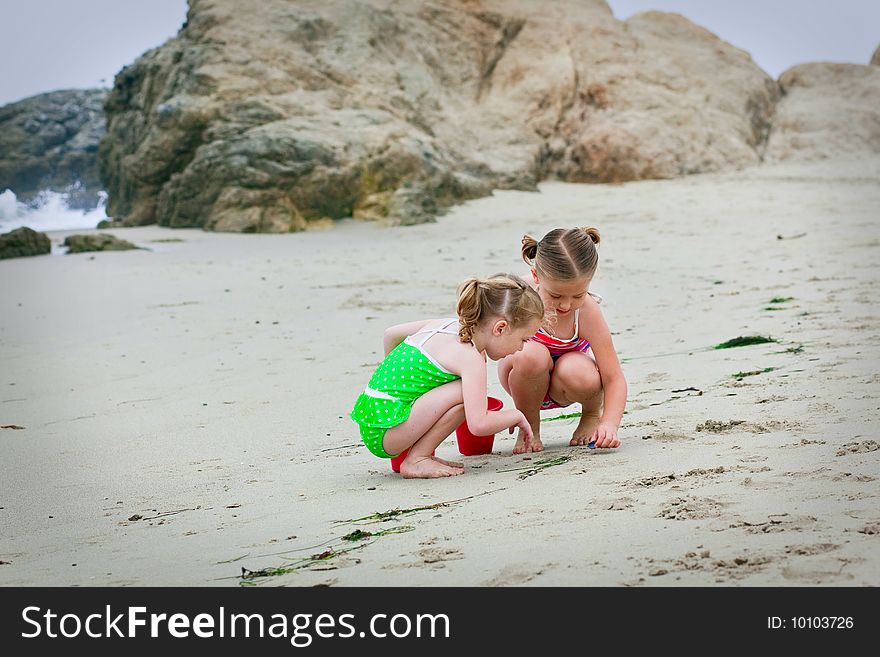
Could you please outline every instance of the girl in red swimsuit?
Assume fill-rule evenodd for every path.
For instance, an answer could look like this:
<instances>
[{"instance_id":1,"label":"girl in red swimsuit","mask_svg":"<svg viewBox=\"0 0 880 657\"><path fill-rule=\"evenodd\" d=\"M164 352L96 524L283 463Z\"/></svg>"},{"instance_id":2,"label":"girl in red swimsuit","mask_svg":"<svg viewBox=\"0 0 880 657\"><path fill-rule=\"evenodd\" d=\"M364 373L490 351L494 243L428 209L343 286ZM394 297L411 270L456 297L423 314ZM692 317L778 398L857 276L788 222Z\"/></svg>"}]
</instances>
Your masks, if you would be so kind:
<instances>
[{"instance_id":1,"label":"girl in red swimsuit","mask_svg":"<svg viewBox=\"0 0 880 657\"><path fill-rule=\"evenodd\" d=\"M591 228L554 229L537 242L530 234L522 238L522 257L531 269L531 277L547 311L546 321L523 350L500 361L498 369L500 381L529 422L533 432L531 442L519 436L513 453L542 451L543 445L540 436L540 410L565 407L577 402L581 404L581 418L568 444L612 448L619 447L618 429L627 399L627 386L609 330L598 304L599 297L590 293L589 287L598 265L597 246L600 240L598 229Z\"/></svg>"}]
</instances>

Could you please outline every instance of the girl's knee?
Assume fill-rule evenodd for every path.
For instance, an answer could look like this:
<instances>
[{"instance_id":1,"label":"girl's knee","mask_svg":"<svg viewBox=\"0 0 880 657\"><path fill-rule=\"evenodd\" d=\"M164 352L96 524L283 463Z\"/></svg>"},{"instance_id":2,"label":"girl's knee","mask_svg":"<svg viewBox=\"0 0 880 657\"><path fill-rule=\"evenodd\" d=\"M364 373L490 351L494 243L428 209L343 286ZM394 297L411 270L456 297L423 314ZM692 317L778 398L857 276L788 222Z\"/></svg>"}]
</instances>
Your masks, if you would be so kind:
<instances>
[{"instance_id":1,"label":"girl's knee","mask_svg":"<svg viewBox=\"0 0 880 657\"><path fill-rule=\"evenodd\" d=\"M591 358L581 356L577 358L560 358L554 369L553 377L554 381L560 383L569 391L588 394L594 394L602 389L601 376L595 363Z\"/></svg>"},{"instance_id":2,"label":"girl's knee","mask_svg":"<svg viewBox=\"0 0 880 657\"><path fill-rule=\"evenodd\" d=\"M539 345L535 345L536 348L524 348L523 351L515 355L512 364L512 368L511 375L528 377L549 372L553 367L553 361L547 349Z\"/></svg>"}]
</instances>

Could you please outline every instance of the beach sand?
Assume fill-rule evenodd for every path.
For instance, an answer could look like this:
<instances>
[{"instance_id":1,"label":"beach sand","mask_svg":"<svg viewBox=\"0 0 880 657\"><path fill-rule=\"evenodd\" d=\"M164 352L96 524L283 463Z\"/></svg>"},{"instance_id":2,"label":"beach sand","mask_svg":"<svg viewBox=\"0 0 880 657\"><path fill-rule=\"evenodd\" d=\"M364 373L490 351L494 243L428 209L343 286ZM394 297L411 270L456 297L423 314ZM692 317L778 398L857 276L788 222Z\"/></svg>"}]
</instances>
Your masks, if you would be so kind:
<instances>
[{"instance_id":1,"label":"beach sand","mask_svg":"<svg viewBox=\"0 0 880 657\"><path fill-rule=\"evenodd\" d=\"M150 250L0 260L0 425L0 446L0 585L132 585L237 586L243 569L292 568L290 572L245 581L259 585L640 585L647 586L880 585L880 434L880 298L880 161L775 166L673 180L607 185L542 184L540 194L506 191L458 206L436 223L400 229L346 220L331 231L283 235L223 234L149 227L108 231ZM364 448L348 412L381 357L382 330L395 322L453 315L456 285L464 276L527 271L518 256L521 235L572 225L597 225L603 234L596 280L631 391L617 451L568 447L575 419L544 423L545 453L512 456L513 437L499 433L492 455L467 457L464 476L432 481L406 481ZM745 334L772 337L776 342L718 351L712 346ZM375 513L421 508L383 522L349 522ZM510 404L492 365L489 392ZM453 435L436 454L458 458ZM375 534L356 543L341 538L357 529Z\"/></svg>"}]
</instances>

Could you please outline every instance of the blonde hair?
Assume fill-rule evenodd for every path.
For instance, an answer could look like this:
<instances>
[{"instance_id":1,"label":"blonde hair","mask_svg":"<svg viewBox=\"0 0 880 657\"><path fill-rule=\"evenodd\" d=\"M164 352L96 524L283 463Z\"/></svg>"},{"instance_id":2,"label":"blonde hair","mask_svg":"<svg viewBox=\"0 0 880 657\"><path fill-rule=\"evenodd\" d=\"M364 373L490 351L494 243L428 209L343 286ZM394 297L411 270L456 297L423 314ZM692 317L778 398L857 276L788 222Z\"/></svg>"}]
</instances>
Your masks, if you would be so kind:
<instances>
[{"instance_id":1,"label":"blonde hair","mask_svg":"<svg viewBox=\"0 0 880 657\"><path fill-rule=\"evenodd\" d=\"M518 277L510 274L500 273L487 279L469 278L458 287L458 300L456 310L461 326L458 336L463 343L471 341L477 325L486 318L501 317L507 320L511 327L517 327L531 320L542 319L544 315L544 306L537 292Z\"/></svg>"},{"instance_id":2,"label":"blonde hair","mask_svg":"<svg viewBox=\"0 0 880 657\"><path fill-rule=\"evenodd\" d=\"M565 281L580 277L592 277L598 265L598 255L596 247L600 241L599 231L594 226L568 229L555 229L550 231L539 241L527 234L522 239L522 256L526 264L535 268L539 275L558 281Z\"/></svg>"}]
</instances>

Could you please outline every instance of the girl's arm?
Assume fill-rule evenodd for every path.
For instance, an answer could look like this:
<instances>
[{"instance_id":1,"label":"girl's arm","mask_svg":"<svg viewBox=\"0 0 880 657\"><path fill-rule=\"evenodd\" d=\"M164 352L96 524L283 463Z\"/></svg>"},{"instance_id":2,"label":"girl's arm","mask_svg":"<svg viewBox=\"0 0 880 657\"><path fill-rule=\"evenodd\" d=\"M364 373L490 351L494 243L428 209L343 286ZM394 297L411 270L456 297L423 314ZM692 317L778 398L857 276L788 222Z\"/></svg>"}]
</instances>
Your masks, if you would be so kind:
<instances>
[{"instance_id":1,"label":"girl's arm","mask_svg":"<svg viewBox=\"0 0 880 657\"><path fill-rule=\"evenodd\" d=\"M610 446L610 442L617 441L617 433L623 414L627 399L627 383L622 371L609 328L596 302L591 298L584 305L582 321L579 328L582 337L589 339L599 372L604 393L603 412L594 438L597 438L596 447ZM605 440L610 431L611 436Z\"/></svg>"},{"instance_id":2,"label":"girl's arm","mask_svg":"<svg viewBox=\"0 0 880 657\"><path fill-rule=\"evenodd\" d=\"M465 417L469 431L474 435L483 436L493 435L506 428L512 432L515 427L523 430L526 444L531 443L532 433L531 428L523 413L516 409L489 412L487 396L487 376L486 363L481 354L469 347L458 372L462 380L462 389L465 411Z\"/></svg>"},{"instance_id":3,"label":"girl's arm","mask_svg":"<svg viewBox=\"0 0 880 657\"><path fill-rule=\"evenodd\" d=\"M384 353L385 357L408 336L417 332L434 320L429 319L427 320L422 320L391 326L384 331L383 340Z\"/></svg>"}]
</instances>

